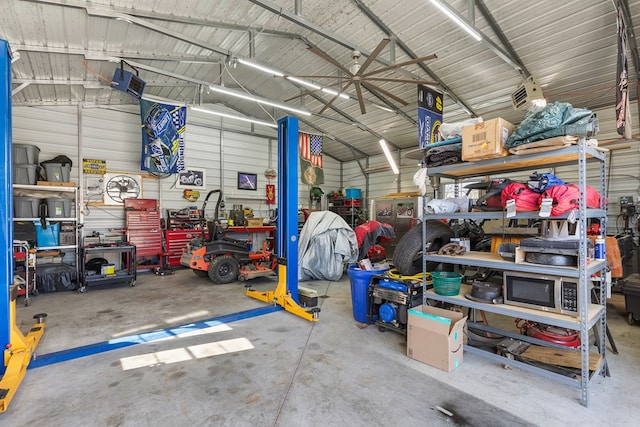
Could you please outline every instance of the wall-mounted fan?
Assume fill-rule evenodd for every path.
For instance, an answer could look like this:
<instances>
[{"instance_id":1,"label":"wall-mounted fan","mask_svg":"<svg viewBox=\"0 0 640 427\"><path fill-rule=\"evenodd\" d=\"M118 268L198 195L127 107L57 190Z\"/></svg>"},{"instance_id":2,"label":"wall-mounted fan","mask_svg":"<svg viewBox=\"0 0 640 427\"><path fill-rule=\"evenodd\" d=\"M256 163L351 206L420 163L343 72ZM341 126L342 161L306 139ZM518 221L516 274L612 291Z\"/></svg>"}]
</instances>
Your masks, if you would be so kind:
<instances>
[{"instance_id":1,"label":"wall-mounted fan","mask_svg":"<svg viewBox=\"0 0 640 427\"><path fill-rule=\"evenodd\" d=\"M118 174L105 174L104 185L104 204L123 204L125 199L130 198L139 198L141 195L141 176Z\"/></svg>"},{"instance_id":2,"label":"wall-mounted fan","mask_svg":"<svg viewBox=\"0 0 640 427\"><path fill-rule=\"evenodd\" d=\"M423 80L403 79L387 77L376 77L376 75L397 69L407 65L418 63L437 58L436 54L417 58L367 72L369 67L390 41L390 39L383 39L362 65L358 61L362 54L358 51L354 50L351 55L354 61L348 68L344 66L315 47L308 48L311 52L340 69L344 74L343 76L333 75L308 75L284 76L291 77L322 79L339 79L338 83L332 83L325 86L334 86L343 85L335 96L326 103L319 113L323 113L326 109L330 107L335 100L352 85L355 87L356 93L362 115L366 113L365 103L362 92L363 87L373 93L379 93L398 102L404 106L409 105L406 101L375 84L374 82L388 82L433 85L437 85L437 82Z\"/></svg>"}]
</instances>

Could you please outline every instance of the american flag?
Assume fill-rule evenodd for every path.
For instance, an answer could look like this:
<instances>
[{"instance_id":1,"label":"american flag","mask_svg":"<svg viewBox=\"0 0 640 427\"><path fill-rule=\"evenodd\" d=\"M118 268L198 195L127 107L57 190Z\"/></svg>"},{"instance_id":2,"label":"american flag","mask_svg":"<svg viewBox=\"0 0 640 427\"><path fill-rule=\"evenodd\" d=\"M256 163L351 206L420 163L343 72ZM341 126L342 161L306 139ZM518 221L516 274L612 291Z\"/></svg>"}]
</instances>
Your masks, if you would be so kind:
<instances>
[{"instance_id":1,"label":"american flag","mask_svg":"<svg viewBox=\"0 0 640 427\"><path fill-rule=\"evenodd\" d=\"M315 135L299 132L299 145L301 157L309 161L312 165L322 169L323 167L322 145L323 141L322 135Z\"/></svg>"}]
</instances>

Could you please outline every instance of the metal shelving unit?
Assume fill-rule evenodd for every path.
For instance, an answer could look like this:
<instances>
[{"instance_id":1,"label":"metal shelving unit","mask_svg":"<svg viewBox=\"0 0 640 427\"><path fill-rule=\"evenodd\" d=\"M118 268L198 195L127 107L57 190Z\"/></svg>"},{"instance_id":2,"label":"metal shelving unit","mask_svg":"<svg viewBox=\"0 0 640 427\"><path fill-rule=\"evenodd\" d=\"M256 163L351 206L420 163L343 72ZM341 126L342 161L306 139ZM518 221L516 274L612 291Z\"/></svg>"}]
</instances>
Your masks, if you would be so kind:
<instances>
[{"instance_id":1,"label":"metal shelving unit","mask_svg":"<svg viewBox=\"0 0 640 427\"><path fill-rule=\"evenodd\" d=\"M73 193L73 216L69 217L47 217L46 220L54 222L73 222L75 230L75 244L71 245L67 244L63 244L52 246L36 246L35 249L39 251L46 250L74 250L74 262L77 275L79 271L78 262L79 264L79 238L78 234L79 216L79 194L78 187L72 186L38 185L14 184L12 186L13 191L20 190L25 194L29 192L40 193ZM13 218L14 222L23 221L21 222L37 221L42 218Z\"/></svg>"},{"instance_id":2,"label":"metal shelving unit","mask_svg":"<svg viewBox=\"0 0 640 427\"><path fill-rule=\"evenodd\" d=\"M581 389L581 403L588 407L590 382L599 374L607 373L606 356L606 305L605 286L599 286L601 304L591 304L591 276L596 273L605 278L606 261L588 261L587 220L591 218L599 218L602 232L606 233L606 150L592 146L581 137L576 145L548 152L517 156L509 156L496 159L429 168L428 175L432 177L443 177L455 179L536 169L578 164L578 185L581 194L577 218L577 234L579 238L578 267L563 267L505 261L499 255L491 253L473 252L458 256L424 254L423 265L428 261L466 266L480 266L498 270L551 274L577 278L581 291L579 295L579 317L575 317L501 304L485 304L472 301L462 296L471 290L463 288L458 296L443 296L435 294L433 290L425 291L423 295L424 303L433 300L506 316L520 318L573 330L580 331L581 345L579 350L581 357L581 374L579 378L572 378L477 348L465 346L465 351L476 354L544 376ZM599 167L601 203L600 209L586 209L586 183L587 165L596 161ZM473 212L467 213L423 215L425 225L427 219L504 219L506 212ZM599 356L594 369L590 370L589 357L589 331L597 326ZM517 339L543 345L553 345L518 334ZM538 218L538 212L517 213L517 218ZM568 217L564 215L549 220L562 220Z\"/></svg>"}]
</instances>

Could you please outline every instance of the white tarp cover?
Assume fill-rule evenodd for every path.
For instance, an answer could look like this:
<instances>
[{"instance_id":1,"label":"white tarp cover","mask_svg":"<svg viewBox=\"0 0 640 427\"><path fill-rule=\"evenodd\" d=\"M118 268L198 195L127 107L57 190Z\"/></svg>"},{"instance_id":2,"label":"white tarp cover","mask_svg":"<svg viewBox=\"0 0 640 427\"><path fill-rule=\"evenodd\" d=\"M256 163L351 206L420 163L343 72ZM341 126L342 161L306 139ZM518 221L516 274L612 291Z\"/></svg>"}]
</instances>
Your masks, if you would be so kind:
<instances>
[{"instance_id":1,"label":"white tarp cover","mask_svg":"<svg viewBox=\"0 0 640 427\"><path fill-rule=\"evenodd\" d=\"M329 211L311 212L301 231L298 249L299 260L298 267L298 277L300 281L306 280L319 279L336 281L342 277L344 263L355 262L358 256L358 247L355 233L339 215Z\"/></svg>"}]
</instances>

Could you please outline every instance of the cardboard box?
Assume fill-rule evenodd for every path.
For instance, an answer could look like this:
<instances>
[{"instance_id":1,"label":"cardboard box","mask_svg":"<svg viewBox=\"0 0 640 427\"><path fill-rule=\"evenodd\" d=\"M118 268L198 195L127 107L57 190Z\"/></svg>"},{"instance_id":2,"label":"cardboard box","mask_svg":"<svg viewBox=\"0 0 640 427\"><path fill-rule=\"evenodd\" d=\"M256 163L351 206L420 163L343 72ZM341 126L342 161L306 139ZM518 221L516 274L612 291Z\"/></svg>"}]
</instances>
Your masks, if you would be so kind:
<instances>
[{"instance_id":1,"label":"cardboard box","mask_svg":"<svg viewBox=\"0 0 640 427\"><path fill-rule=\"evenodd\" d=\"M450 372L462 364L463 360L463 349L464 329L467 317L458 312L423 305L408 310L407 343L407 355L411 358L445 371Z\"/></svg>"},{"instance_id":2,"label":"cardboard box","mask_svg":"<svg viewBox=\"0 0 640 427\"><path fill-rule=\"evenodd\" d=\"M510 134L514 130L515 126L509 122L501 118L490 120L463 127L462 132L462 161L473 161L506 156L510 153L504 146Z\"/></svg>"},{"instance_id":3,"label":"cardboard box","mask_svg":"<svg viewBox=\"0 0 640 427\"><path fill-rule=\"evenodd\" d=\"M250 218L245 220L246 222L246 226L249 227L262 227L264 219L262 218Z\"/></svg>"}]
</instances>

